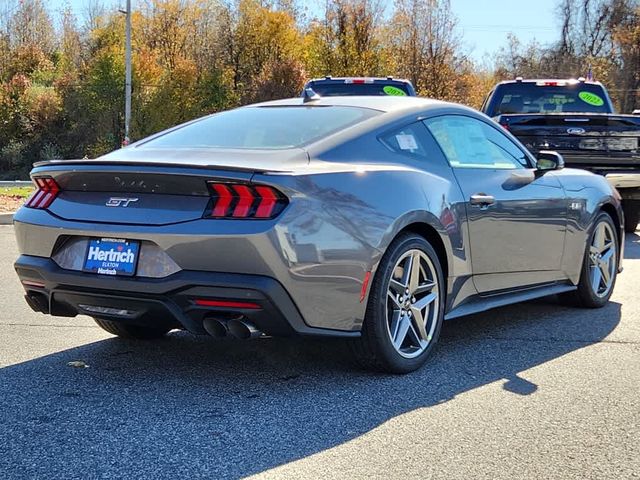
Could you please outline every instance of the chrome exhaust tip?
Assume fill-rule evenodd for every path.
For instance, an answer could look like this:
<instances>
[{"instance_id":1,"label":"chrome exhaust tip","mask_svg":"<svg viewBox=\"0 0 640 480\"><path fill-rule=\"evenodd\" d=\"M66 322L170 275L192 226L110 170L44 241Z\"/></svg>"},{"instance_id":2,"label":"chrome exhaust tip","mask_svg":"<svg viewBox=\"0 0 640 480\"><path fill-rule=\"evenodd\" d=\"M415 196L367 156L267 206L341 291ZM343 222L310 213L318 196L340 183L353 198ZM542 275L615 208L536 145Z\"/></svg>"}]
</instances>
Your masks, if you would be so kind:
<instances>
[{"instance_id":1,"label":"chrome exhaust tip","mask_svg":"<svg viewBox=\"0 0 640 480\"><path fill-rule=\"evenodd\" d=\"M203 327L207 333L211 336L215 338L223 338L227 336L229 332L226 322L222 320L208 317L203 320Z\"/></svg>"},{"instance_id":2,"label":"chrome exhaust tip","mask_svg":"<svg viewBox=\"0 0 640 480\"><path fill-rule=\"evenodd\" d=\"M233 319L235 320L230 320L227 324L229 334L237 338L245 340L260 337L263 333L259 330L251 323L245 320L241 320Z\"/></svg>"}]
</instances>

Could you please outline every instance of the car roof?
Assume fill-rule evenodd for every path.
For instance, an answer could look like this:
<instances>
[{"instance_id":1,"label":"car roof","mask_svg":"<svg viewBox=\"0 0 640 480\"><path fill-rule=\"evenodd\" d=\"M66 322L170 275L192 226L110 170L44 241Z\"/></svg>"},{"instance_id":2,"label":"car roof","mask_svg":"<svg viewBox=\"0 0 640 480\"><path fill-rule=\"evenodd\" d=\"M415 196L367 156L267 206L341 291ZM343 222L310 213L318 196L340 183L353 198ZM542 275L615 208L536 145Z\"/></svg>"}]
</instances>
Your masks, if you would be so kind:
<instances>
[{"instance_id":1,"label":"car roof","mask_svg":"<svg viewBox=\"0 0 640 480\"><path fill-rule=\"evenodd\" d=\"M483 117L484 115L469 107L454 103L420 97L404 96L335 96L331 97L320 97L314 100L310 100L300 97L264 102L239 108L305 107L318 108L330 106L340 106L372 109L382 113L339 132L333 134L305 147L311 156L319 156L324 151L380 128L389 128L396 121L404 122L406 120L413 122L432 113L436 115L441 113L464 114L477 118Z\"/></svg>"},{"instance_id":2,"label":"car roof","mask_svg":"<svg viewBox=\"0 0 640 480\"><path fill-rule=\"evenodd\" d=\"M328 76L326 77L322 77L310 79L307 83L316 82L334 82L343 83L349 80L363 80L373 82L396 82L400 83L411 84L411 82L407 79L397 78L389 76L390 77L334 77Z\"/></svg>"},{"instance_id":3,"label":"car roof","mask_svg":"<svg viewBox=\"0 0 640 480\"><path fill-rule=\"evenodd\" d=\"M310 100L300 97L264 102L247 106L241 108L270 107L295 106L325 107L328 106L343 106L365 108L376 110L383 112L400 112L404 110L408 111L448 106L458 105L442 101L420 97L406 96L333 96L329 97L321 97L314 100Z\"/></svg>"},{"instance_id":4,"label":"car roof","mask_svg":"<svg viewBox=\"0 0 640 480\"><path fill-rule=\"evenodd\" d=\"M601 82L597 81L586 80L582 78L578 79L572 78L568 79L566 78L562 79L554 78L541 79L543 78L535 79L531 79L515 78L517 79L507 80L499 82L499 85L507 84L528 83L548 83L559 82L573 84L588 84L601 86L603 84Z\"/></svg>"}]
</instances>

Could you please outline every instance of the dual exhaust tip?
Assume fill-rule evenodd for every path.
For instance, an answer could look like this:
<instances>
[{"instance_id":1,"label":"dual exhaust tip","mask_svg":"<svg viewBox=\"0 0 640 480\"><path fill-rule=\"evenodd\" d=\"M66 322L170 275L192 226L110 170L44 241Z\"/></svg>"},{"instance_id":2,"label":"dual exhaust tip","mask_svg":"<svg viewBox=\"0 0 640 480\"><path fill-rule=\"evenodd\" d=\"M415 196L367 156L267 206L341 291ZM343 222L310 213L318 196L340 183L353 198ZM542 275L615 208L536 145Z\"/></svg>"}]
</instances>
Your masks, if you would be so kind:
<instances>
[{"instance_id":1,"label":"dual exhaust tip","mask_svg":"<svg viewBox=\"0 0 640 480\"><path fill-rule=\"evenodd\" d=\"M207 333L211 336L217 338L223 338L229 336L244 340L260 337L263 333L259 330L253 324L242 317L235 319L225 320L209 317L204 319L203 326Z\"/></svg>"}]
</instances>

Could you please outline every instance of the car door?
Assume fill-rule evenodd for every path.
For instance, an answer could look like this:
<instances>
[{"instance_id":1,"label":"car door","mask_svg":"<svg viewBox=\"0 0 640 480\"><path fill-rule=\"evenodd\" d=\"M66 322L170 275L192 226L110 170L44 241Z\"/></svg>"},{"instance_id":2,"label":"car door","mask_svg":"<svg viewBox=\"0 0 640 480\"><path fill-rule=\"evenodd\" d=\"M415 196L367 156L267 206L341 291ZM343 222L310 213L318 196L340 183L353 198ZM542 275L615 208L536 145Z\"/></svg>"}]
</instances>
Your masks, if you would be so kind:
<instances>
[{"instance_id":1,"label":"car door","mask_svg":"<svg viewBox=\"0 0 640 480\"><path fill-rule=\"evenodd\" d=\"M553 173L543 175L534 168L528 155L496 125L470 116L458 115L445 115L428 119L424 121L449 161L463 194L468 221L468 234L475 287L482 293L551 282L563 277L560 271L565 238L567 202L562 186Z\"/></svg>"}]
</instances>

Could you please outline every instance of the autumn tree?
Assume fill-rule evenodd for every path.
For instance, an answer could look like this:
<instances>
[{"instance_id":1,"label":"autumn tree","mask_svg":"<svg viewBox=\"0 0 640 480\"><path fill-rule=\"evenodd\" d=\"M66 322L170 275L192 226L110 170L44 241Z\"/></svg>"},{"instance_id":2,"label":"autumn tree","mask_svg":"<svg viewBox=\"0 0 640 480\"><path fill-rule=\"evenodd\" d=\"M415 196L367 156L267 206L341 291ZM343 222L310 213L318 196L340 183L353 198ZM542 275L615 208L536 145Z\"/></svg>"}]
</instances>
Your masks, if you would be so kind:
<instances>
[{"instance_id":1,"label":"autumn tree","mask_svg":"<svg viewBox=\"0 0 640 480\"><path fill-rule=\"evenodd\" d=\"M459 98L456 86L458 76L464 74L469 67L469 63L461 50L456 18L452 12L449 0L397 0L391 20L387 29L388 47L391 52L397 74L410 79L420 94L430 97L455 100Z\"/></svg>"},{"instance_id":2,"label":"autumn tree","mask_svg":"<svg viewBox=\"0 0 640 480\"><path fill-rule=\"evenodd\" d=\"M316 19L311 22L305 40L305 59L309 73L314 76L332 75L337 76L377 76L389 74L389 67L381 40L383 16L383 3L379 0L328 0L325 6L324 18Z\"/></svg>"},{"instance_id":3,"label":"autumn tree","mask_svg":"<svg viewBox=\"0 0 640 480\"><path fill-rule=\"evenodd\" d=\"M256 0L240 0L236 3L231 5L222 13L220 29L220 43L219 53L226 70L231 76L232 86L238 100L246 102L254 98L257 84L267 71L272 71L280 63L290 63L301 56L301 35L294 20L287 11L275 9L268 5L264 5ZM292 85L286 85L288 90ZM290 79L295 83L295 78Z\"/></svg>"},{"instance_id":4,"label":"autumn tree","mask_svg":"<svg viewBox=\"0 0 640 480\"><path fill-rule=\"evenodd\" d=\"M518 50L518 55L511 55L511 59L515 59L511 73L517 71L519 75L568 78L591 75L608 86L614 100L623 111L629 111L636 103L636 81L638 68L634 45L638 20L638 11L640 4L637 0L561 0L557 8L560 25L561 38L558 43L547 47L531 44ZM498 64L499 69L510 62L503 61L510 56L508 49L502 49Z\"/></svg>"},{"instance_id":5,"label":"autumn tree","mask_svg":"<svg viewBox=\"0 0 640 480\"><path fill-rule=\"evenodd\" d=\"M620 67L616 74L616 84L619 88L617 94L621 111L630 112L640 107L640 5L635 5L629 5L628 8L613 31L613 38L614 44L620 59Z\"/></svg>"},{"instance_id":6,"label":"autumn tree","mask_svg":"<svg viewBox=\"0 0 640 480\"><path fill-rule=\"evenodd\" d=\"M279 61L266 63L261 72L255 79L251 93L251 102L258 102L297 96L302 90L307 78L304 67L300 61L292 58Z\"/></svg>"},{"instance_id":7,"label":"autumn tree","mask_svg":"<svg viewBox=\"0 0 640 480\"><path fill-rule=\"evenodd\" d=\"M319 16L310 19L300 0L136 0L133 15L133 101L131 135L134 140L199 116L248 103L298 95L308 77L331 75L375 76L390 75L407 77L414 83L419 94L478 106L497 79L519 76L583 76L590 65L597 79L605 81L623 112L637 107L640 84L640 0L558 0L558 42L554 45L524 44L515 36L510 36L496 58L495 68L480 68L466 54L449 0L396 0L392 6L382 0L325 0ZM96 157L120 146L123 134L124 88L124 17L109 0L85 0L79 9L72 10L62 2L51 0L0 0L0 177L26 176L34 161L52 158Z\"/></svg>"},{"instance_id":8,"label":"autumn tree","mask_svg":"<svg viewBox=\"0 0 640 480\"><path fill-rule=\"evenodd\" d=\"M502 80L507 79L512 79L518 76L525 78L533 78L553 76L550 72L553 62L548 61L549 57L548 50L542 47L538 42L534 40L527 44L523 44L514 33L507 34L507 43L497 51L495 62L495 73L496 77Z\"/></svg>"},{"instance_id":9,"label":"autumn tree","mask_svg":"<svg viewBox=\"0 0 640 480\"><path fill-rule=\"evenodd\" d=\"M47 54L51 54L55 47L55 34L51 17L42 0L21 0L17 5L13 14L10 18L9 23L10 41L13 47L30 46L36 46Z\"/></svg>"}]
</instances>

